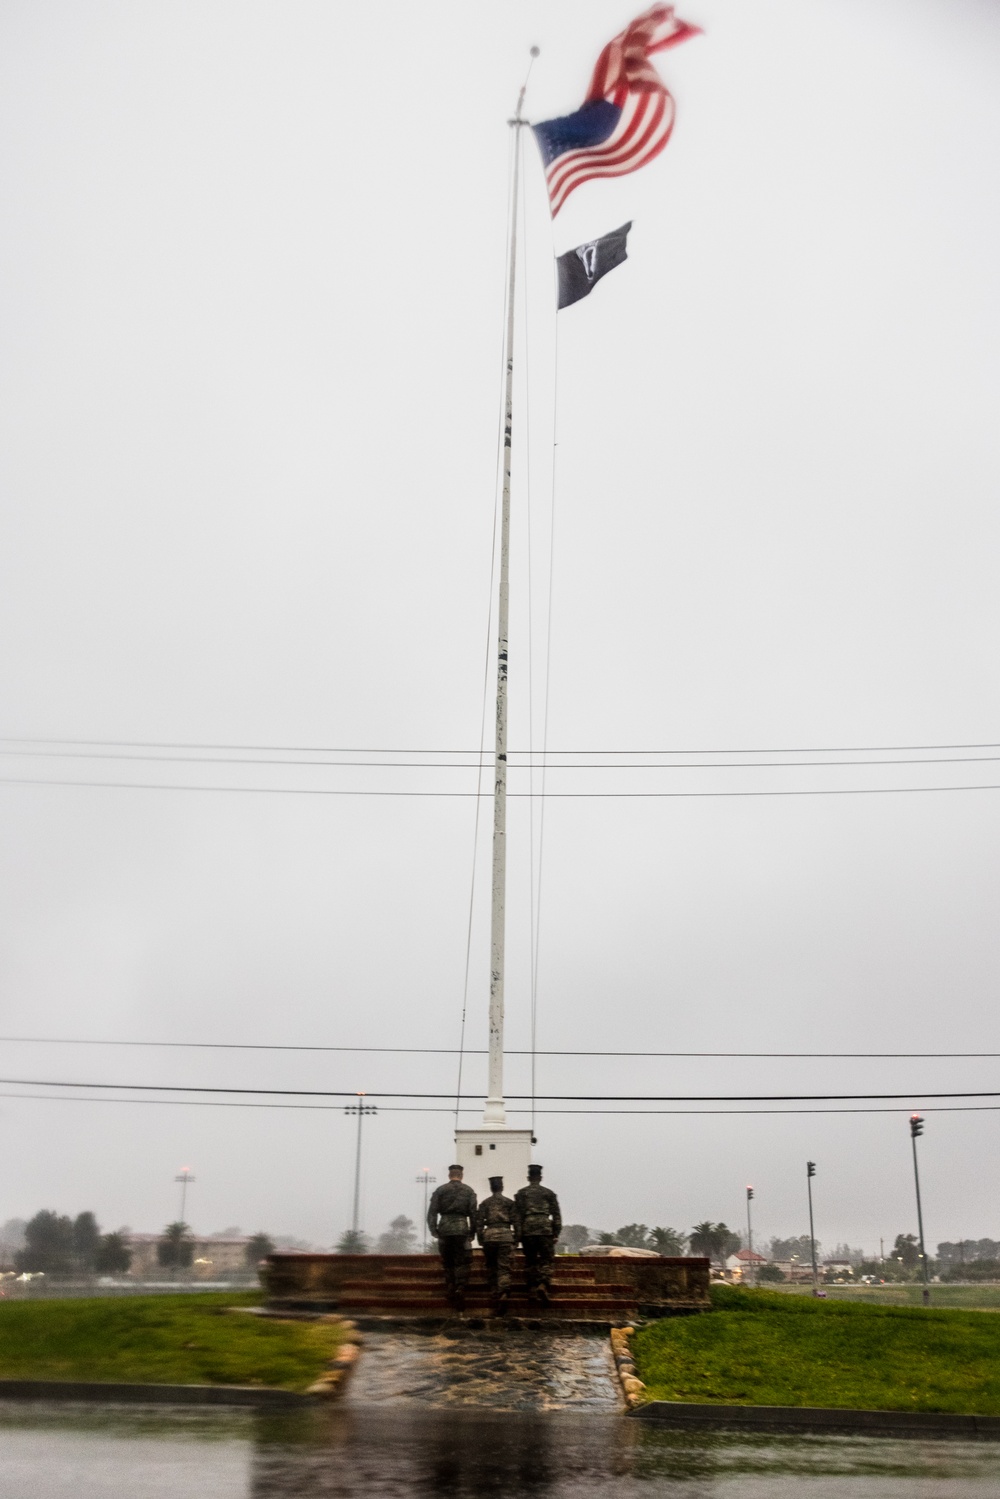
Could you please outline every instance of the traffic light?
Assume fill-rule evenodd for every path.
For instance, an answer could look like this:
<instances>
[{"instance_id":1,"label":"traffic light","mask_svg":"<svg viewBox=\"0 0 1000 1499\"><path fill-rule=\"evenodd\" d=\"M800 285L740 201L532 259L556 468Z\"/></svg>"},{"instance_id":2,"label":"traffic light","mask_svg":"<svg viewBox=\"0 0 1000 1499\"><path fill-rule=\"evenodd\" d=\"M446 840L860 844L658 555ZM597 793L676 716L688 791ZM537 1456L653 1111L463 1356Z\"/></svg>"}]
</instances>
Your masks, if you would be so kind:
<instances>
[{"instance_id":1,"label":"traffic light","mask_svg":"<svg viewBox=\"0 0 1000 1499\"><path fill-rule=\"evenodd\" d=\"M921 1116L914 1114L910 1119L910 1123L911 1137L915 1139L921 1136L923 1132L924 1120Z\"/></svg>"},{"instance_id":2,"label":"traffic light","mask_svg":"<svg viewBox=\"0 0 1000 1499\"><path fill-rule=\"evenodd\" d=\"M816 1167L814 1162L810 1161L807 1164L807 1177L811 1178L815 1176Z\"/></svg>"},{"instance_id":3,"label":"traffic light","mask_svg":"<svg viewBox=\"0 0 1000 1499\"><path fill-rule=\"evenodd\" d=\"M747 1192L747 1200L749 1201L753 1199L754 1195L754 1191L753 1187L748 1185L746 1190Z\"/></svg>"}]
</instances>

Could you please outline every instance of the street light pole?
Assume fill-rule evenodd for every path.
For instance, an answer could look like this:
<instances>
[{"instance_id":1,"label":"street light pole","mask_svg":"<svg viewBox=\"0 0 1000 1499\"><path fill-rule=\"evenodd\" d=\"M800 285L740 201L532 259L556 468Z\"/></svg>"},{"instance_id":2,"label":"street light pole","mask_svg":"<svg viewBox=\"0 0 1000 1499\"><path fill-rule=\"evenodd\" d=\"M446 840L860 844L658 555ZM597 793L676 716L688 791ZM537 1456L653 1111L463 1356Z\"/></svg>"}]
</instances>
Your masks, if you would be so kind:
<instances>
[{"instance_id":1,"label":"street light pole","mask_svg":"<svg viewBox=\"0 0 1000 1499\"><path fill-rule=\"evenodd\" d=\"M754 1196L754 1189L749 1184L746 1189L746 1205L748 1240L748 1251L750 1257L748 1261L748 1275L753 1283L757 1283L753 1265L753 1250L751 1216L751 1202Z\"/></svg>"},{"instance_id":2,"label":"street light pole","mask_svg":"<svg viewBox=\"0 0 1000 1499\"><path fill-rule=\"evenodd\" d=\"M368 1115L373 1115L377 1113L377 1107L364 1104L360 1101L366 1096L364 1090L358 1090L359 1103L345 1107L345 1115L357 1115L358 1119L356 1150L354 1191L352 1225L352 1232L356 1235L359 1229L360 1177L362 1134L363 1116Z\"/></svg>"},{"instance_id":3,"label":"street light pole","mask_svg":"<svg viewBox=\"0 0 1000 1499\"><path fill-rule=\"evenodd\" d=\"M428 1211L428 1184L436 1184L436 1177L429 1173L429 1167L424 1167L422 1174L414 1178L418 1184L423 1184L424 1188L423 1219L423 1252L428 1253L428 1229L427 1225Z\"/></svg>"},{"instance_id":4,"label":"street light pole","mask_svg":"<svg viewBox=\"0 0 1000 1499\"><path fill-rule=\"evenodd\" d=\"M184 1166L175 1178L175 1182L182 1184L181 1185L180 1223L185 1223L186 1199L187 1188L189 1183L193 1183L196 1179L191 1172L190 1167Z\"/></svg>"},{"instance_id":5,"label":"street light pole","mask_svg":"<svg viewBox=\"0 0 1000 1499\"><path fill-rule=\"evenodd\" d=\"M928 1266L924 1237L916 1141L923 1131L924 1121L921 1116L914 1114L910 1119L911 1142L913 1155L920 1250L923 1272L922 1302L925 1307L930 1305Z\"/></svg>"},{"instance_id":6,"label":"street light pole","mask_svg":"<svg viewBox=\"0 0 1000 1499\"><path fill-rule=\"evenodd\" d=\"M818 1272L814 1226L812 1191L811 1182L816 1170L815 1162L807 1161L807 1181L809 1212L812 1269L813 1275L813 1295L818 1297Z\"/></svg>"}]
</instances>

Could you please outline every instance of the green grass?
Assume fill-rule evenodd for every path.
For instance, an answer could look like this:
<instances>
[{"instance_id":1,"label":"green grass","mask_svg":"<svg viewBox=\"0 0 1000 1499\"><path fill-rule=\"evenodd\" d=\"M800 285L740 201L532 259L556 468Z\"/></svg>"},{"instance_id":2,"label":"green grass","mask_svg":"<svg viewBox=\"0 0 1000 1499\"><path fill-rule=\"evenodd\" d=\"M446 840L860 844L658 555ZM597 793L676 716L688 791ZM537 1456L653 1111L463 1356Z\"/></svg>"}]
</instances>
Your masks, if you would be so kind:
<instances>
[{"instance_id":1,"label":"green grass","mask_svg":"<svg viewBox=\"0 0 1000 1499\"><path fill-rule=\"evenodd\" d=\"M922 1302L922 1288L920 1283L901 1283L870 1286L858 1285L828 1285L825 1289L830 1300L846 1300L860 1304L903 1306L920 1306ZM993 1283L956 1285L945 1283L930 1285L931 1307L989 1311L1000 1311L1000 1284ZM812 1295L811 1285L784 1285L771 1288L784 1295Z\"/></svg>"},{"instance_id":2,"label":"green grass","mask_svg":"<svg viewBox=\"0 0 1000 1499\"><path fill-rule=\"evenodd\" d=\"M843 1300L823 1301L763 1291L713 1286L713 1311L699 1316L665 1319L637 1331L632 1344L639 1376L646 1383L648 1399L692 1402L935 1411L1000 1415L1000 1320L976 1311L889 1307Z\"/></svg>"},{"instance_id":3,"label":"green grass","mask_svg":"<svg viewBox=\"0 0 1000 1499\"><path fill-rule=\"evenodd\" d=\"M336 1350L341 1337L338 1324L282 1322L226 1312L227 1307L260 1304L260 1293L233 1293L54 1300L0 1303L0 1378L170 1384L257 1385L302 1391L317 1379Z\"/></svg>"}]
</instances>

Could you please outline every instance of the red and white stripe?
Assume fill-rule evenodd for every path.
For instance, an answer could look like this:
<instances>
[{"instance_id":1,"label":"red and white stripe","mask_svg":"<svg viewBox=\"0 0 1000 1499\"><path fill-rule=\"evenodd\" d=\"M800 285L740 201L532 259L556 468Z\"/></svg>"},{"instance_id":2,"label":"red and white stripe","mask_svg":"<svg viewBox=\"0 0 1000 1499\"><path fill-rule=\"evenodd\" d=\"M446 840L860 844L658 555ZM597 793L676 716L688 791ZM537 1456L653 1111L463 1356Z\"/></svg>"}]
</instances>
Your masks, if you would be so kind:
<instances>
[{"instance_id":1,"label":"red and white stripe","mask_svg":"<svg viewBox=\"0 0 1000 1499\"><path fill-rule=\"evenodd\" d=\"M550 164L546 174L553 218L575 188L592 179L625 175L645 165L663 150L671 135L675 116L675 103L650 60L652 54L674 46L701 30L676 18L672 6L657 4L633 22L607 45L598 59L586 101L605 99L622 109L622 115L612 135L599 146L565 153Z\"/></svg>"}]
</instances>

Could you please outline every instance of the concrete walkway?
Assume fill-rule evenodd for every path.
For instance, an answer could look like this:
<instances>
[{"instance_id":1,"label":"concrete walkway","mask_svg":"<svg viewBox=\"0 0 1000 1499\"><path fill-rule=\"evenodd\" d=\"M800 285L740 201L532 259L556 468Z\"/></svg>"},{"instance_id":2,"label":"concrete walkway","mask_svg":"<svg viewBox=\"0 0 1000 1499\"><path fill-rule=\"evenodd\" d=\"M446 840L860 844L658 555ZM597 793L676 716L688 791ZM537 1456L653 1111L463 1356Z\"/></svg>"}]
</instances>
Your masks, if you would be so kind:
<instances>
[{"instance_id":1,"label":"concrete walkway","mask_svg":"<svg viewBox=\"0 0 1000 1499\"><path fill-rule=\"evenodd\" d=\"M346 1405L383 1408L400 1405L448 1408L459 1406L508 1411L574 1410L613 1413L624 1407L607 1339L601 1336L553 1335L502 1329L437 1334L365 1332L362 1353L346 1393Z\"/></svg>"}]
</instances>

